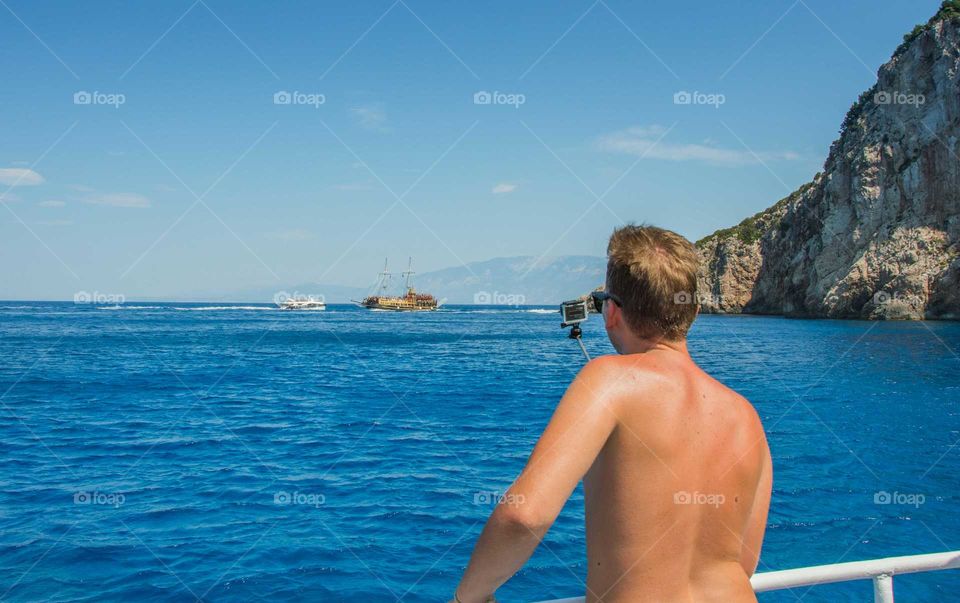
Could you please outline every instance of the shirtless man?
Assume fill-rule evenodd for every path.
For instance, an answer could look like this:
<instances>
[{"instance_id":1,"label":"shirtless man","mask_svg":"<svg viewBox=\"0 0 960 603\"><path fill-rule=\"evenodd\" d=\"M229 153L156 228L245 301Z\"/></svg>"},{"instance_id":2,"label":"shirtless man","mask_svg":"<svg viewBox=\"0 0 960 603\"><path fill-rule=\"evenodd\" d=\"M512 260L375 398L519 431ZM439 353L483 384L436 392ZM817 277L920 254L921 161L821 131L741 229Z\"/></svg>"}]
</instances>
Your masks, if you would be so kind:
<instances>
[{"instance_id":1,"label":"shirtless man","mask_svg":"<svg viewBox=\"0 0 960 603\"><path fill-rule=\"evenodd\" d=\"M760 419L748 401L701 370L689 356L685 336L698 311L696 288L697 255L691 243L675 233L653 227L628 225L615 231L610 239L605 293L595 294L611 342L619 355L595 358L582 369L561 400L525 467L486 523L455 593L454 602L477 603L493 600L493 593L527 561L582 478L584 485L588 569L586 603L687 602L756 602L749 580L757 566L767 518L772 485L772 463Z\"/></svg>"}]
</instances>

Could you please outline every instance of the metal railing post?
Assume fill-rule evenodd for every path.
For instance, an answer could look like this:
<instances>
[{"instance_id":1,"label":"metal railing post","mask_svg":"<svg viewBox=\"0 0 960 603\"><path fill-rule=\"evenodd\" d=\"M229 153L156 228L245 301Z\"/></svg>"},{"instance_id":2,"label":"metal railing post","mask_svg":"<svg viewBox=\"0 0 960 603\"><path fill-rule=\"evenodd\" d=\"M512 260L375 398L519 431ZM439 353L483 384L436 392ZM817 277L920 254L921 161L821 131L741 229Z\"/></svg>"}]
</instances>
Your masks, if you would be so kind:
<instances>
[{"instance_id":1,"label":"metal railing post","mask_svg":"<svg viewBox=\"0 0 960 603\"><path fill-rule=\"evenodd\" d=\"M874 595L874 603L894 603L893 578L891 574L881 574L873 577Z\"/></svg>"}]
</instances>

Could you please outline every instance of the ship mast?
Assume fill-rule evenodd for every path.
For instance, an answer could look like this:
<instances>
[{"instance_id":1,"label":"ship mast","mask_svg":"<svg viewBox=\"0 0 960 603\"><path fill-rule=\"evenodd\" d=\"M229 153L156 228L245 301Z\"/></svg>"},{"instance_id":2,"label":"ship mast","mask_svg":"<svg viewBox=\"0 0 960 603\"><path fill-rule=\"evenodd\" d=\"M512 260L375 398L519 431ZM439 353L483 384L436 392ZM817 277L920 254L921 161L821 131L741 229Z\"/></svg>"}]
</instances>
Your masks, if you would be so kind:
<instances>
[{"instance_id":1,"label":"ship mast","mask_svg":"<svg viewBox=\"0 0 960 603\"><path fill-rule=\"evenodd\" d=\"M389 285L389 282L391 275L387 268L388 264L388 258L385 258L384 269L379 275L380 282L379 291L381 295L385 293Z\"/></svg>"},{"instance_id":2,"label":"ship mast","mask_svg":"<svg viewBox=\"0 0 960 603\"><path fill-rule=\"evenodd\" d=\"M405 288L409 291L411 288L410 280L411 276L416 273L412 270L412 257L409 257L408 262L408 270L402 273L402 276L405 277Z\"/></svg>"}]
</instances>

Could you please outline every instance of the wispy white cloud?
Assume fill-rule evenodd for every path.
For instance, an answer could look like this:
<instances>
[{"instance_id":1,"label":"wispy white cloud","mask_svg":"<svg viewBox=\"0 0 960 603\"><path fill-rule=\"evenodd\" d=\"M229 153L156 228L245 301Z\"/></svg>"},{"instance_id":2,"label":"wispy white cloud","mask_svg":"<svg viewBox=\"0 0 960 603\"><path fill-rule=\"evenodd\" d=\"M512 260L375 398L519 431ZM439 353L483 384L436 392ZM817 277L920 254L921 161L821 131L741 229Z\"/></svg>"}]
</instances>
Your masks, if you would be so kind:
<instances>
[{"instance_id":1,"label":"wispy white cloud","mask_svg":"<svg viewBox=\"0 0 960 603\"><path fill-rule=\"evenodd\" d=\"M518 184L508 183L499 183L493 187L492 192L494 194L502 194L511 193L518 189Z\"/></svg>"},{"instance_id":2,"label":"wispy white cloud","mask_svg":"<svg viewBox=\"0 0 960 603\"><path fill-rule=\"evenodd\" d=\"M752 151L745 149L729 149L720 147L710 140L699 143L674 143L662 138L667 131L666 127L655 126L633 127L600 137L595 145L598 150L642 156L646 158L680 162L687 161L694 161L723 166L740 166L770 161L794 160L801 159L797 153L790 151Z\"/></svg>"},{"instance_id":3,"label":"wispy white cloud","mask_svg":"<svg viewBox=\"0 0 960 603\"><path fill-rule=\"evenodd\" d=\"M21 197L20 197L14 193L7 191L0 191L0 202L9 203L22 201Z\"/></svg>"},{"instance_id":4,"label":"wispy white cloud","mask_svg":"<svg viewBox=\"0 0 960 603\"><path fill-rule=\"evenodd\" d=\"M43 183L44 179L40 174L29 168L0 168L0 183L9 186L35 186Z\"/></svg>"},{"instance_id":5,"label":"wispy white cloud","mask_svg":"<svg viewBox=\"0 0 960 603\"><path fill-rule=\"evenodd\" d=\"M56 207L63 207L67 204L65 202L58 200L47 200L38 203L38 206L51 208Z\"/></svg>"},{"instance_id":6,"label":"wispy white cloud","mask_svg":"<svg viewBox=\"0 0 960 603\"><path fill-rule=\"evenodd\" d=\"M102 194L92 194L84 198L84 201L91 204L117 207L132 208L143 208L150 207L151 203L147 198L141 195L133 193L104 193Z\"/></svg>"},{"instance_id":7,"label":"wispy white cloud","mask_svg":"<svg viewBox=\"0 0 960 603\"><path fill-rule=\"evenodd\" d=\"M369 104L356 107L350 109L351 112L358 121L359 125L364 128L373 131L388 131L386 111L382 104Z\"/></svg>"}]
</instances>

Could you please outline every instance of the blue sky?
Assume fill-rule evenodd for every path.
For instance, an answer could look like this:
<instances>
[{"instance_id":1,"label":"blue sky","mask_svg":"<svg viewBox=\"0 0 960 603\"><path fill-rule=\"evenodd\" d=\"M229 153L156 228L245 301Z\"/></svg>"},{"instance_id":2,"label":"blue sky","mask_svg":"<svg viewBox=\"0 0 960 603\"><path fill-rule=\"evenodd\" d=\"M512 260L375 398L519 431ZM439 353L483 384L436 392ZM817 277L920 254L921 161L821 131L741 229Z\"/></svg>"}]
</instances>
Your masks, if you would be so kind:
<instances>
[{"instance_id":1,"label":"blue sky","mask_svg":"<svg viewBox=\"0 0 960 603\"><path fill-rule=\"evenodd\" d=\"M750 2L431 2L417 1L231 3L223 0L87 3L4 0L0 4L0 53L3 69L0 169L0 299L71 299L77 291L110 292L131 298L176 297L318 281L351 285L369 285L386 255L399 265L411 254L420 272L511 255L602 255L608 233L622 221L648 221L696 239L771 205L817 173L847 109L909 30L935 13L940 1L770 0ZM300 93L291 104L275 104L276 92ZM474 103L480 91L501 93L489 104ZM689 104L675 103L675 93L701 93Z\"/></svg>"}]
</instances>

